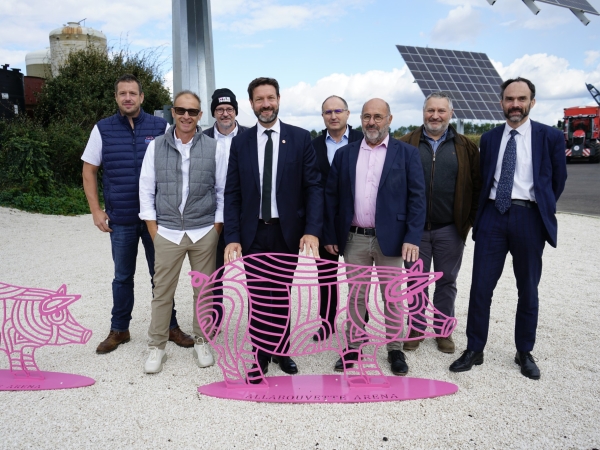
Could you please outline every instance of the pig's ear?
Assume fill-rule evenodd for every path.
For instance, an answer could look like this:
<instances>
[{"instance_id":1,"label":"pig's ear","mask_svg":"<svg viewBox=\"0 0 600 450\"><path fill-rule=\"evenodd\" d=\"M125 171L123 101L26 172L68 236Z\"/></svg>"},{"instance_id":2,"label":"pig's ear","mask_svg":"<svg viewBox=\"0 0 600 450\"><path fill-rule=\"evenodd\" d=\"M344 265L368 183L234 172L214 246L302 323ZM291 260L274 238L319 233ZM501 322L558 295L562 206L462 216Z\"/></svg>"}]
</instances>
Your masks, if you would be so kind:
<instances>
[{"instance_id":1,"label":"pig's ear","mask_svg":"<svg viewBox=\"0 0 600 450\"><path fill-rule=\"evenodd\" d=\"M53 294L49 297L42 301L40 312L45 315L53 314L62 310L68 307L72 303L76 301L80 298L80 295L70 295L66 294L66 287L64 284L57 290L56 294Z\"/></svg>"},{"instance_id":2,"label":"pig's ear","mask_svg":"<svg viewBox=\"0 0 600 450\"><path fill-rule=\"evenodd\" d=\"M423 269L423 263L422 259L420 259L411 267L410 271L413 272L417 272L422 273Z\"/></svg>"}]
</instances>

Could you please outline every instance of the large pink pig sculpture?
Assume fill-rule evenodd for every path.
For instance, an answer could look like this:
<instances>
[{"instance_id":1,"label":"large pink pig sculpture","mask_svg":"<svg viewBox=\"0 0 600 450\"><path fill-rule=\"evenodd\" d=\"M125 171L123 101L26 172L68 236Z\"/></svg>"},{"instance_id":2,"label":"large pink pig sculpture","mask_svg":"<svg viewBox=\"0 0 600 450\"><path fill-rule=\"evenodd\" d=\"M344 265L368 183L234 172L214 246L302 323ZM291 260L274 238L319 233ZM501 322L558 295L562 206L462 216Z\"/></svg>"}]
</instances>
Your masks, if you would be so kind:
<instances>
[{"instance_id":1,"label":"large pink pig sculpture","mask_svg":"<svg viewBox=\"0 0 600 450\"><path fill-rule=\"evenodd\" d=\"M279 348L289 348L285 355L305 355L328 350L336 351L342 356L347 353L348 345L345 328L350 327L352 336L358 336L360 353L359 360L352 369L346 369L349 383L355 385L370 384L374 377L385 379L377 361L377 348L393 340L402 340L402 336L408 336L419 315L426 311L430 317L425 337L448 337L456 327L456 319L445 316L435 309L422 290L441 277L440 273L423 273L420 261L410 269L390 267L370 267L338 263L332 266L330 261L303 257L297 263L288 255L265 254L245 256L226 265L223 276L219 279L216 271L211 277L191 271L193 285L200 288L196 309L201 328L218 354L218 361L227 387L238 387L253 383L264 383L264 375L255 376L251 368L256 361L256 349L263 348L247 324L258 317L255 309L261 305L261 294L249 295L249 289L257 292L251 283L278 280L284 272L291 283L274 282L289 300L291 307L277 318L285 320L291 330L288 338L282 331L279 337ZM330 326L319 317L319 286L315 270L316 265L329 270L330 286L337 284L340 292L336 317L337 331L329 339L317 342L311 339L320 328ZM365 287L372 297L367 304L369 322L359 319L359 323L354 323L348 310L356 307L360 287ZM224 284L223 298L224 316L222 323L217 326L212 313L216 304L213 283L221 280ZM383 282L385 299L381 301L379 290ZM342 293L343 284L347 285L347 294ZM384 308L384 301L391 307ZM223 336L223 343L216 336ZM384 313L385 308L388 312L388 318ZM275 354L270 346L269 352ZM352 314L355 318L361 314Z\"/></svg>"},{"instance_id":2,"label":"large pink pig sculpture","mask_svg":"<svg viewBox=\"0 0 600 450\"><path fill-rule=\"evenodd\" d=\"M14 376L42 379L44 378L35 362L34 353L37 348L47 345L61 345L73 343L83 344L89 341L92 333L78 324L69 311L68 306L79 299L80 295L68 295L64 284L57 291L35 288L29 288L10 285L0 282L0 349L6 353L9 359L10 369Z\"/></svg>"}]
</instances>

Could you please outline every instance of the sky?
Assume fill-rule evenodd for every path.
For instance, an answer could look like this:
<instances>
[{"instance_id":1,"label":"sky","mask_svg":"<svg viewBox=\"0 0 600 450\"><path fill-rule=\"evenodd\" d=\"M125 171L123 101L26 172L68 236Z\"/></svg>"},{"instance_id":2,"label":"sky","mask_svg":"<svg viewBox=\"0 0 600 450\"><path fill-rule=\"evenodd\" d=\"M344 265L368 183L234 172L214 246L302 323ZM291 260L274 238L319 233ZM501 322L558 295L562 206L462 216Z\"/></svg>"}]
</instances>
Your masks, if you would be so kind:
<instances>
[{"instance_id":1,"label":"sky","mask_svg":"<svg viewBox=\"0 0 600 450\"><path fill-rule=\"evenodd\" d=\"M340 95L348 101L351 113L349 124L358 127L361 105L370 98L381 97L391 105L393 117L392 128L422 123L423 96L395 45L419 46L486 53L503 79L521 76L531 79L537 87L536 104L531 113L531 119L552 125L562 118L563 108L596 104L585 87L586 82L600 88L600 16L588 14L590 24L586 27L567 9L536 2L541 11L536 17L521 0L499 0L492 6L485 0L211 0L216 87L232 89L238 98L241 124L252 125L256 122L248 101L247 86L251 80L260 76L276 77L281 87L280 117L283 121L309 129L322 129L321 104L330 94ZM116 49L126 46L134 52L144 49L161 52L166 85L172 88L172 2L165 0L94 1L0 0L0 63L25 70L25 54L49 46L48 33L69 21L85 20L85 26L102 31L107 37L109 46ZM593 7L600 11L600 0L588 0Z\"/></svg>"}]
</instances>

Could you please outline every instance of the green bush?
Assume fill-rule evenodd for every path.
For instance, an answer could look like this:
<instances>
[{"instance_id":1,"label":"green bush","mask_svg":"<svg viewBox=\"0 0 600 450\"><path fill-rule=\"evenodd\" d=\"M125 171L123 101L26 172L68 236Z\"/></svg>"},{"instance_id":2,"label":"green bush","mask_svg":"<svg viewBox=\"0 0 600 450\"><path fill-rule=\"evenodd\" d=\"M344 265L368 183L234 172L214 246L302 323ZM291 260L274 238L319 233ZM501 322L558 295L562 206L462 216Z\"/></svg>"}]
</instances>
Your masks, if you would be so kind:
<instances>
[{"instance_id":1,"label":"green bush","mask_svg":"<svg viewBox=\"0 0 600 450\"><path fill-rule=\"evenodd\" d=\"M89 209L86 197L82 188L62 186L56 190L49 196L40 195L22 191L18 189L11 189L0 191L0 206L11 207L27 211L55 215L74 215L89 214Z\"/></svg>"}]
</instances>

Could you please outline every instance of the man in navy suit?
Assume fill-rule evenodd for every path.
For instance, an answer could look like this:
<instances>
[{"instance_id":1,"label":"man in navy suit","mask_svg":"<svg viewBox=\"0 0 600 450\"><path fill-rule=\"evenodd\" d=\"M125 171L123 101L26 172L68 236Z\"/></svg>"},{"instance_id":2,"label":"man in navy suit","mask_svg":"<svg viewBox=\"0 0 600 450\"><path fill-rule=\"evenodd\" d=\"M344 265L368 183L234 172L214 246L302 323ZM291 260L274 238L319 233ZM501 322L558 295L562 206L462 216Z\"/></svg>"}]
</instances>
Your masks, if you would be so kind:
<instances>
[{"instance_id":1,"label":"man in navy suit","mask_svg":"<svg viewBox=\"0 0 600 450\"><path fill-rule=\"evenodd\" d=\"M449 368L454 372L463 372L483 363L483 352L488 335L491 302L494 289L502 273L507 253L511 252L518 293L518 298L514 336L516 347L515 363L519 365L524 376L533 379L540 379L540 372L531 353L535 343L538 314L538 286L542 271L542 255L546 240L554 248L557 242L556 204L564 188L567 176L564 137L561 131L528 119L529 111L535 104L535 87L531 81L521 77L508 80L501 85L501 105L507 119L506 124L495 128L482 136L480 146L482 189L472 235L475 243L471 291L466 332L468 340L467 349Z\"/></svg>"},{"instance_id":2,"label":"man in navy suit","mask_svg":"<svg viewBox=\"0 0 600 450\"><path fill-rule=\"evenodd\" d=\"M385 266L402 267L404 261L413 262L419 258L419 245L425 222L426 209L424 176L418 149L388 136L392 117L389 105L383 99L371 99L364 104L361 116L362 125L365 136L363 140L354 142L338 150L334 157L327 182L325 198L325 224L324 241L326 250L332 254L342 254L346 263L368 266ZM364 324L367 298L365 283L360 289L355 307L349 309L350 319L346 332L348 347L344 357L335 362L335 371L341 371L351 367L358 358L358 348L363 339L359 329L349 324ZM387 344L388 360L395 375L407 375L408 369L400 341L393 341ZM386 318L387 334L393 334L399 325ZM383 281L380 285L382 297L386 286ZM387 306L385 304L385 316L390 317Z\"/></svg>"},{"instance_id":3,"label":"man in navy suit","mask_svg":"<svg viewBox=\"0 0 600 450\"><path fill-rule=\"evenodd\" d=\"M321 187L325 188L331 164L337 150L353 142L363 140L363 132L354 129L347 124L350 113L347 102L339 96L333 95L324 100L322 107L322 116L326 127L319 136L314 139L312 143L316 153L318 170L321 176ZM326 339L336 329L334 324L338 303L338 291L336 284L325 284L335 282L336 278L331 278L330 274L337 271L335 263L328 265L323 265L318 276L320 284L320 316L329 327L325 323L313 337L315 341ZM319 249L320 258L334 262L338 262L339 256L330 253L321 245Z\"/></svg>"},{"instance_id":4,"label":"man in navy suit","mask_svg":"<svg viewBox=\"0 0 600 450\"><path fill-rule=\"evenodd\" d=\"M282 123L278 118L280 96L277 80L270 78L257 78L250 83L248 90L251 106L258 119L258 124L232 140L225 193L224 229L226 245L224 259L228 262L243 254L274 253L290 254L289 261L296 262L299 249L318 257L319 238L323 223L323 194L317 169L315 152L308 131ZM255 313L249 324L254 329L253 340L259 342L266 351L258 349L258 363L264 375L267 371L273 353L284 353L288 351L289 325L284 317L274 317L269 314L284 316L289 310L289 292L283 293L272 283L251 281L250 295L261 296L261 303L269 302L270 306L255 305ZM298 369L294 361L288 356L278 357L273 356L273 362L278 362L283 371L290 374L297 373ZM282 273L274 275L274 279L285 282L291 282L291 276ZM246 266L247 271L252 279L252 267ZM282 341L278 338L283 328L285 336ZM273 267L265 266L266 270L273 272ZM250 375L256 376L256 366Z\"/></svg>"}]
</instances>

